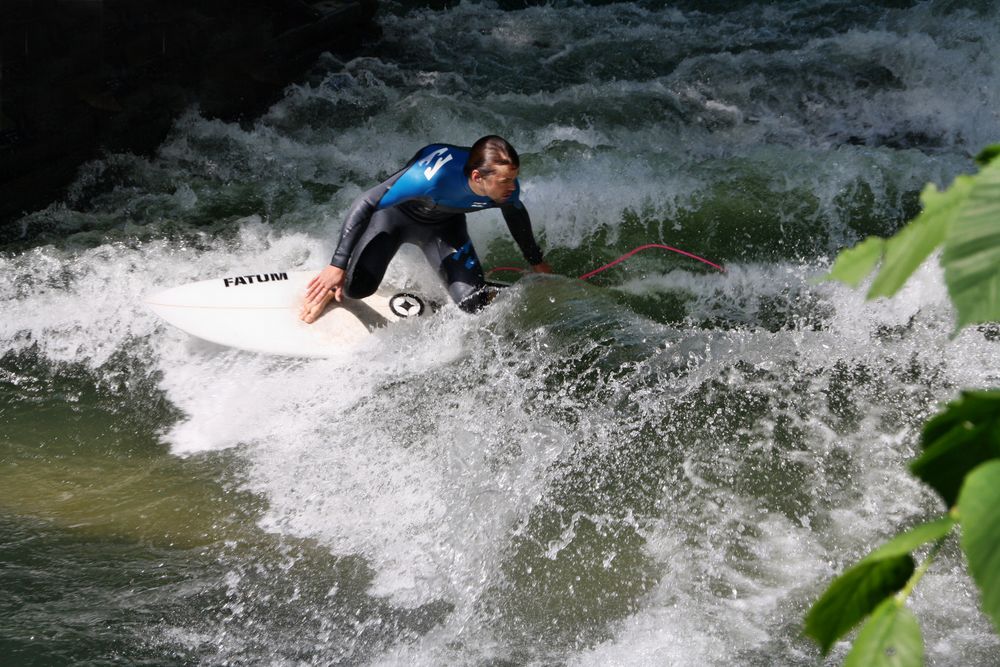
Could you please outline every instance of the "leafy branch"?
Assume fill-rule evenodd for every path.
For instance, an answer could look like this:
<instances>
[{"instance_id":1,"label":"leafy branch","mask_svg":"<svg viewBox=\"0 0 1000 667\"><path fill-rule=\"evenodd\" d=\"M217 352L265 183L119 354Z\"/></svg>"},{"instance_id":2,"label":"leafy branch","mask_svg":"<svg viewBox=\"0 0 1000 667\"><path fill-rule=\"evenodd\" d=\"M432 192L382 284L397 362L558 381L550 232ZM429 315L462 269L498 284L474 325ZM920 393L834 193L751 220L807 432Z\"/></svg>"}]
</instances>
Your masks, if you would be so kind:
<instances>
[{"instance_id":1,"label":"leafy branch","mask_svg":"<svg viewBox=\"0 0 1000 667\"><path fill-rule=\"evenodd\" d=\"M824 656L840 638L865 621L844 664L848 666L910 667L923 664L923 643L918 622L904 604L947 540L960 528L960 542L970 572L981 593L981 606L1000 632L1000 390L962 392L962 397L923 425L920 456L910 464L911 472L938 492L948 510L942 517L914 528L889 541L835 579L806 615L805 632L819 644ZM892 238L869 237L857 246L840 253L826 279L838 280L856 287L879 266L866 297L893 296L932 253L942 246L940 261L945 271L945 280L957 314L957 329L976 323L1000 321L1000 144L985 149L976 159L982 168L978 174L958 177L950 188L942 192L931 183L922 192L923 211ZM929 544L933 545L918 567L913 554Z\"/></svg>"}]
</instances>

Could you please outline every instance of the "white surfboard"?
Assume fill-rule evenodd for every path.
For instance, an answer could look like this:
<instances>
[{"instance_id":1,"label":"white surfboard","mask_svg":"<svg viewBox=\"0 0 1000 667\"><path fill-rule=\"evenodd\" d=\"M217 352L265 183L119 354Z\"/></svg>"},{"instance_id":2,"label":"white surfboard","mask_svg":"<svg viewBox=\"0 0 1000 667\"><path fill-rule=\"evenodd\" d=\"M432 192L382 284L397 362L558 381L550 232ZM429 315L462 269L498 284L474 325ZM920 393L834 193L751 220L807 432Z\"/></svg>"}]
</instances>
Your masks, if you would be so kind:
<instances>
[{"instance_id":1,"label":"white surfboard","mask_svg":"<svg viewBox=\"0 0 1000 667\"><path fill-rule=\"evenodd\" d=\"M314 324L305 324L298 317L308 283L317 272L278 271L230 276L183 285L152 294L145 299L146 305L167 322L196 337L225 346L269 354L303 357L322 357L333 356L366 338L374 330L395 321L429 312L429 302L420 295L400 290L382 290L362 300L345 299L343 303L333 302Z\"/></svg>"}]
</instances>

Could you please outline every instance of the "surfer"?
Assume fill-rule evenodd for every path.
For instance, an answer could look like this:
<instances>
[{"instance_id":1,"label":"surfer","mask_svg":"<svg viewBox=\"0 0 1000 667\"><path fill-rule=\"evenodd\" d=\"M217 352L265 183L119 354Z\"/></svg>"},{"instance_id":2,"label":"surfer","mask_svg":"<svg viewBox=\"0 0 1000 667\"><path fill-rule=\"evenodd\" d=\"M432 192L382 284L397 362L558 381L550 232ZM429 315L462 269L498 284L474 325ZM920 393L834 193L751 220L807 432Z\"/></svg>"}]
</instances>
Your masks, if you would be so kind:
<instances>
[{"instance_id":1,"label":"surfer","mask_svg":"<svg viewBox=\"0 0 1000 667\"><path fill-rule=\"evenodd\" d=\"M491 135L480 138L470 149L439 143L421 148L406 165L384 182L366 192L354 202L342 227L338 244L331 261L309 284L300 317L304 322L314 322L332 298L342 302L344 295L357 300L373 294L381 282L390 261L404 242L415 243L446 282L450 296L464 310L473 313L488 303L492 294L467 230L466 213L499 207L510 231L526 260L535 272L548 273L552 272L534 238L528 213L520 199L519 158L514 148L502 137Z\"/></svg>"}]
</instances>

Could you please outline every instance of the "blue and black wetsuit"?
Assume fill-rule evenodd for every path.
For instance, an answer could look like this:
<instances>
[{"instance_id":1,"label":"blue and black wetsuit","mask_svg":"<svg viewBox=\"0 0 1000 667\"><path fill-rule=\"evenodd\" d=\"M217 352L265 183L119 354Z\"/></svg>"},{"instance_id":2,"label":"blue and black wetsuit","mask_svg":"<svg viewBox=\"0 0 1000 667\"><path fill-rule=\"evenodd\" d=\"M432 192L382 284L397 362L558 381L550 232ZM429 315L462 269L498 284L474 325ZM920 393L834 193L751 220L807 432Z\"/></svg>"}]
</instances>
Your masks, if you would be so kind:
<instances>
[{"instance_id":1,"label":"blue and black wetsuit","mask_svg":"<svg viewBox=\"0 0 1000 667\"><path fill-rule=\"evenodd\" d=\"M347 278L345 292L351 298L362 298L373 294L381 282L389 263L403 242L410 242L420 246L431 265L438 270L447 284L450 295L460 307L471 312L480 309L488 300L484 273L468 234L465 213L499 207L512 234L529 264L542 263L542 254L534 238L528 213L519 198L520 186L516 182L514 194L504 204L498 204L488 197L477 195L470 189L464 169L471 148L432 143L418 151L405 167L355 201L342 227L339 243L331 261L332 265L346 270Z\"/></svg>"}]
</instances>

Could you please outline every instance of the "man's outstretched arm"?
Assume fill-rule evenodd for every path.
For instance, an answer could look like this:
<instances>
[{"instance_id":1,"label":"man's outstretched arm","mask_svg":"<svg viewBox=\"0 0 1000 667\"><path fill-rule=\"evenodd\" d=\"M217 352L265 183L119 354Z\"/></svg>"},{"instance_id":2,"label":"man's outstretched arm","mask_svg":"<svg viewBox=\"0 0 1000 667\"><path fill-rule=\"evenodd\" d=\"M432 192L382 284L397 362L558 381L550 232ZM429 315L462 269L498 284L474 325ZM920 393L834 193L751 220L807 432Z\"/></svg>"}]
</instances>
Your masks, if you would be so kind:
<instances>
[{"instance_id":1,"label":"man's outstretched arm","mask_svg":"<svg viewBox=\"0 0 1000 667\"><path fill-rule=\"evenodd\" d=\"M542 252L535 239L527 210L522 203L511 203L501 207L501 212L514 239L526 260L535 272L546 273L553 273L552 267L544 260Z\"/></svg>"}]
</instances>

